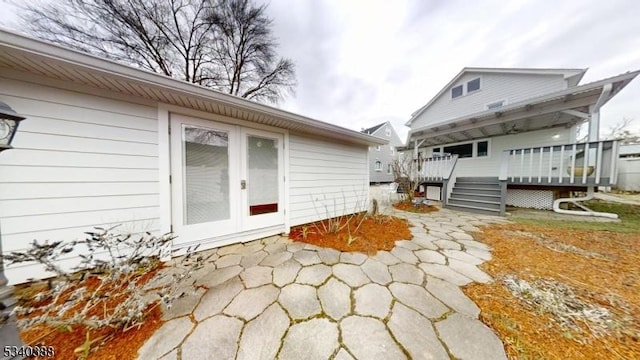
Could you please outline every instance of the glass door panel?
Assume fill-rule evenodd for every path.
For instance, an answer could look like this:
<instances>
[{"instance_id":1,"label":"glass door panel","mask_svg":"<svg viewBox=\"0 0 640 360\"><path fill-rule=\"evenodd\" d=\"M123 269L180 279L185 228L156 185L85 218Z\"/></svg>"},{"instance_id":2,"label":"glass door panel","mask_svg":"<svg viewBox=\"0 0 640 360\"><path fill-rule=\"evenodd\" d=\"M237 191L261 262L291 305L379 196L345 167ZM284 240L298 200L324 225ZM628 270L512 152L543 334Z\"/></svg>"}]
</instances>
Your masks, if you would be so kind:
<instances>
[{"instance_id":1,"label":"glass door panel","mask_svg":"<svg viewBox=\"0 0 640 360\"><path fill-rule=\"evenodd\" d=\"M229 134L225 132L189 126L184 126L183 132L184 166L183 178L185 195L183 224L188 225L230 219L229 188Z\"/></svg>"},{"instance_id":2,"label":"glass door panel","mask_svg":"<svg viewBox=\"0 0 640 360\"><path fill-rule=\"evenodd\" d=\"M279 187L278 166L279 144L278 139L272 139L255 136L248 136L247 141L247 182L249 185L247 191L249 211L249 215L253 216L268 213L277 213L279 206Z\"/></svg>"},{"instance_id":3,"label":"glass door panel","mask_svg":"<svg viewBox=\"0 0 640 360\"><path fill-rule=\"evenodd\" d=\"M243 209L242 214L242 230L248 230L284 224L284 194L283 135L254 129L243 129L242 134L242 157L243 161L241 179Z\"/></svg>"}]
</instances>

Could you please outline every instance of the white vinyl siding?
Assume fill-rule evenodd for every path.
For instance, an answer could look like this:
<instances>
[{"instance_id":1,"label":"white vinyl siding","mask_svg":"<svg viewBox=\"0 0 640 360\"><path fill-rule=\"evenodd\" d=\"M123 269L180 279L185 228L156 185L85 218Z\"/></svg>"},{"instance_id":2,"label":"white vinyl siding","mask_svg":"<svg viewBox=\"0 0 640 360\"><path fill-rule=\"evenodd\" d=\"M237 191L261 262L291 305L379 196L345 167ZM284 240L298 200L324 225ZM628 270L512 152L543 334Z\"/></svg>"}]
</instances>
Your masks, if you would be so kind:
<instances>
[{"instance_id":1,"label":"white vinyl siding","mask_svg":"<svg viewBox=\"0 0 640 360\"><path fill-rule=\"evenodd\" d=\"M0 100L8 104L25 117L14 140L14 149L0 153L0 215L3 252L25 249L32 240L45 241L84 239L84 233L96 226L120 225L119 230L135 232L159 230L159 194L157 108L8 79L0 78ZM30 277L41 277L45 274L42 268L31 266L27 271L22 267L10 267L6 272L11 283L21 282Z\"/></svg>"},{"instance_id":2,"label":"white vinyl siding","mask_svg":"<svg viewBox=\"0 0 640 360\"><path fill-rule=\"evenodd\" d=\"M483 73L481 79L481 91L474 91L452 100L450 88L431 104L429 108L412 122L411 127L416 128L442 122L462 116L487 110L486 105L502 99L511 104L530 98L541 96L551 92L562 90L566 88L566 83L562 75L543 75L509 74ZM452 87L462 85L466 86L467 82L478 78L479 73L467 73L458 80Z\"/></svg>"},{"instance_id":3,"label":"white vinyl siding","mask_svg":"<svg viewBox=\"0 0 640 360\"><path fill-rule=\"evenodd\" d=\"M293 226L308 223L329 217L353 212L357 205L363 206L362 210L366 209L368 203L369 171L367 161L367 146L361 146L340 144L325 140L316 139L296 134L291 134L289 143L290 173L288 178L290 199L289 204L290 224Z\"/></svg>"}]
</instances>

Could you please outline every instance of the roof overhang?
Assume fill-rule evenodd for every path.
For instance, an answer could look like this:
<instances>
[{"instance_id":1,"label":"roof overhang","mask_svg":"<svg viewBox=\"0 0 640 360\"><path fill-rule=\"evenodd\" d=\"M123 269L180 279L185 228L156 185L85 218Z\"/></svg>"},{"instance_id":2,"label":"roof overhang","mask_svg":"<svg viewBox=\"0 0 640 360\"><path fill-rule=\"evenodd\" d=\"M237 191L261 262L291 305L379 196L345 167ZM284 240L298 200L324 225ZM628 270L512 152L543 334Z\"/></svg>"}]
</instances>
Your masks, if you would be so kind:
<instances>
[{"instance_id":1,"label":"roof overhang","mask_svg":"<svg viewBox=\"0 0 640 360\"><path fill-rule=\"evenodd\" d=\"M460 117L443 122L413 129L408 133L407 148L412 148L415 141L421 142L423 146L429 146L524 132L557 127L570 127L587 120L593 106L601 99L599 105L604 105L640 73L638 70L595 82L567 89L505 106L499 109L488 110ZM603 90L606 84L611 84L612 88L610 92L603 94Z\"/></svg>"},{"instance_id":2,"label":"roof overhang","mask_svg":"<svg viewBox=\"0 0 640 360\"><path fill-rule=\"evenodd\" d=\"M0 71L4 68L43 76L54 79L118 93L139 98L201 111L270 126L287 129L294 132L329 138L339 141L363 145L377 145L388 144L386 140L328 123L217 91L198 85L103 59L77 51L68 49L6 30L0 28Z\"/></svg>"}]
</instances>

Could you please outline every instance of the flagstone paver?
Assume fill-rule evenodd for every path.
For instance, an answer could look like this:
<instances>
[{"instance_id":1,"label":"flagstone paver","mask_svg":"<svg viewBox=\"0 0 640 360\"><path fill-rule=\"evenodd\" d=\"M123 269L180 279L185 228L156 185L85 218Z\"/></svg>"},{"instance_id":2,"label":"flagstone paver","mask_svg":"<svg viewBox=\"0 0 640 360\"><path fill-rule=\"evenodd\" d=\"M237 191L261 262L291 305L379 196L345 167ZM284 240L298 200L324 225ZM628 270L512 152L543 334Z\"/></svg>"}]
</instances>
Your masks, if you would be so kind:
<instances>
[{"instance_id":1,"label":"flagstone paver","mask_svg":"<svg viewBox=\"0 0 640 360\"><path fill-rule=\"evenodd\" d=\"M138 352L139 359L156 359L167 353L177 347L190 332L194 325L187 317L182 317L164 323L143 345Z\"/></svg>"},{"instance_id":2,"label":"flagstone paver","mask_svg":"<svg viewBox=\"0 0 640 360\"><path fill-rule=\"evenodd\" d=\"M392 298L391 294L387 288L377 284L368 284L354 291L355 307L355 312L360 315L378 317L376 318L384 319L389 312Z\"/></svg>"},{"instance_id":3,"label":"flagstone paver","mask_svg":"<svg viewBox=\"0 0 640 360\"><path fill-rule=\"evenodd\" d=\"M316 251L308 250L300 250L302 251L298 251L293 254L293 258L298 261L301 265L305 266L310 265L321 263L321 261Z\"/></svg>"},{"instance_id":4,"label":"flagstone paver","mask_svg":"<svg viewBox=\"0 0 640 360\"><path fill-rule=\"evenodd\" d=\"M344 264L340 263L333 266L333 274L348 285L352 287L358 287L370 282L369 278L364 273L359 266L350 264Z\"/></svg>"},{"instance_id":5,"label":"flagstone paver","mask_svg":"<svg viewBox=\"0 0 640 360\"><path fill-rule=\"evenodd\" d=\"M237 360L265 360L274 359L281 344L281 340L290 325L291 321L283 309L276 302L270 306L259 316L247 324L240 340Z\"/></svg>"},{"instance_id":6,"label":"flagstone paver","mask_svg":"<svg viewBox=\"0 0 640 360\"><path fill-rule=\"evenodd\" d=\"M506 359L504 349L496 335L478 320L479 309L458 287L474 281L488 282L493 279L476 266L491 258L490 247L473 239L473 232L486 224L507 222L500 218L442 210L427 214L395 212L396 216L406 217L411 224L412 239L399 241L391 251L380 251L373 255L343 252L292 241L280 235L242 244L236 244L207 251L207 265L195 273L195 288L185 288L187 297L179 299L170 309L162 307L164 319L170 319L149 338L139 351L139 359L206 359L210 358L265 359L396 359L413 358Z\"/></svg>"},{"instance_id":7,"label":"flagstone paver","mask_svg":"<svg viewBox=\"0 0 640 360\"><path fill-rule=\"evenodd\" d=\"M296 324L291 327L284 340L283 348L279 354L278 358L284 360L297 360L301 359L318 360L324 360L329 358L339 347L338 336L339 338L338 328L337 324L326 319L313 319L311 320Z\"/></svg>"},{"instance_id":8,"label":"flagstone paver","mask_svg":"<svg viewBox=\"0 0 640 360\"><path fill-rule=\"evenodd\" d=\"M438 318L448 311L448 308L444 305L432 295L427 292L423 287L411 284L393 283L389 287L394 297L405 305L417 311L425 317L434 319Z\"/></svg>"},{"instance_id":9,"label":"flagstone paver","mask_svg":"<svg viewBox=\"0 0 640 360\"><path fill-rule=\"evenodd\" d=\"M315 288L309 285L291 284L283 288L278 299L280 303L293 319L305 319L320 313L321 309Z\"/></svg>"},{"instance_id":10,"label":"flagstone paver","mask_svg":"<svg viewBox=\"0 0 640 360\"><path fill-rule=\"evenodd\" d=\"M241 320L221 315L217 315L198 324L196 328L183 343L182 348L182 357L186 359L203 359L215 354L217 358L226 359L230 359L235 357L237 349L237 344L243 324ZM207 340L211 338L215 338L216 342Z\"/></svg>"},{"instance_id":11,"label":"flagstone paver","mask_svg":"<svg viewBox=\"0 0 640 360\"><path fill-rule=\"evenodd\" d=\"M296 279L296 283L312 285L317 286L325 282L325 281L332 273L331 267L323 264L318 264L303 268L298 274Z\"/></svg>"},{"instance_id":12,"label":"flagstone paver","mask_svg":"<svg viewBox=\"0 0 640 360\"><path fill-rule=\"evenodd\" d=\"M380 262L373 259L367 259L362 265L361 267L364 272L369 278L370 280L374 282L382 285L386 285L392 281L392 278L388 268L386 265Z\"/></svg>"},{"instance_id":13,"label":"flagstone paver","mask_svg":"<svg viewBox=\"0 0 640 360\"><path fill-rule=\"evenodd\" d=\"M272 283L272 273L273 269L271 267L259 266L254 266L247 269L239 275L247 288L253 288Z\"/></svg>"},{"instance_id":14,"label":"flagstone paver","mask_svg":"<svg viewBox=\"0 0 640 360\"><path fill-rule=\"evenodd\" d=\"M270 284L257 288L247 289L239 293L229 305L225 308L224 313L232 316L236 316L248 321L254 318L263 312L267 307L269 305L275 301L280 291L274 286Z\"/></svg>"},{"instance_id":15,"label":"flagstone paver","mask_svg":"<svg viewBox=\"0 0 640 360\"><path fill-rule=\"evenodd\" d=\"M391 316L387 324L394 336L407 351L413 359L420 359L424 358L433 359L449 359L448 354L439 340L429 320L425 318L415 311L396 301Z\"/></svg>"},{"instance_id":16,"label":"flagstone paver","mask_svg":"<svg viewBox=\"0 0 640 360\"><path fill-rule=\"evenodd\" d=\"M345 252L340 254L340 262L349 264L360 265L365 262L366 259L368 258L367 255L361 253L349 252Z\"/></svg>"},{"instance_id":17,"label":"flagstone paver","mask_svg":"<svg viewBox=\"0 0 640 360\"><path fill-rule=\"evenodd\" d=\"M302 267L297 261L291 259L274 268L273 275L273 280L275 285L281 287L291 283L295 280L299 272Z\"/></svg>"},{"instance_id":18,"label":"flagstone paver","mask_svg":"<svg viewBox=\"0 0 640 360\"><path fill-rule=\"evenodd\" d=\"M424 279L424 273L418 268L414 265L404 263L393 265L388 267L391 273L393 280L397 282L410 283L419 285L423 283Z\"/></svg>"},{"instance_id":19,"label":"flagstone paver","mask_svg":"<svg viewBox=\"0 0 640 360\"><path fill-rule=\"evenodd\" d=\"M351 308L351 300L350 296L351 288L342 282L332 277L327 283L318 289L318 295L323 309L326 314L335 320L338 320L347 315Z\"/></svg>"},{"instance_id":20,"label":"flagstone paver","mask_svg":"<svg viewBox=\"0 0 640 360\"><path fill-rule=\"evenodd\" d=\"M201 321L206 318L220 313L234 298L239 293L243 290L243 286L239 278L237 277L229 281L215 287L210 288L202 298L198 307L193 311L193 315L196 321Z\"/></svg>"},{"instance_id":21,"label":"flagstone paver","mask_svg":"<svg viewBox=\"0 0 640 360\"><path fill-rule=\"evenodd\" d=\"M477 305L466 296L459 287L451 283L435 278L428 277L426 290L429 292L454 311L476 318L478 317L480 310Z\"/></svg>"},{"instance_id":22,"label":"flagstone paver","mask_svg":"<svg viewBox=\"0 0 640 360\"><path fill-rule=\"evenodd\" d=\"M425 250L416 251L415 254L420 260L422 262L441 264L443 265L446 264L446 257L442 254L436 251L432 250L425 249Z\"/></svg>"},{"instance_id":23,"label":"flagstone paver","mask_svg":"<svg viewBox=\"0 0 640 360\"><path fill-rule=\"evenodd\" d=\"M342 340L344 344L357 359L407 359L398 345L393 339L382 322L368 317L351 316L344 319L340 322L340 327L342 335Z\"/></svg>"},{"instance_id":24,"label":"flagstone paver","mask_svg":"<svg viewBox=\"0 0 640 360\"><path fill-rule=\"evenodd\" d=\"M329 248L325 248L317 251L318 255L323 263L329 265L333 265L338 263L340 258L341 252L337 250Z\"/></svg>"},{"instance_id":25,"label":"flagstone paver","mask_svg":"<svg viewBox=\"0 0 640 360\"><path fill-rule=\"evenodd\" d=\"M424 271L425 275L430 275L435 277L452 283L456 285L461 286L466 285L472 282L472 280L454 270L446 265L427 263L423 263L418 266Z\"/></svg>"},{"instance_id":26,"label":"flagstone paver","mask_svg":"<svg viewBox=\"0 0 640 360\"><path fill-rule=\"evenodd\" d=\"M452 355L456 358L463 360L471 359L476 360L482 360L505 359L506 355L502 344L496 335L480 321L458 313L449 316L444 320L439 322L435 325L441 339L447 346Z\"/></svg>"}]
</instances>

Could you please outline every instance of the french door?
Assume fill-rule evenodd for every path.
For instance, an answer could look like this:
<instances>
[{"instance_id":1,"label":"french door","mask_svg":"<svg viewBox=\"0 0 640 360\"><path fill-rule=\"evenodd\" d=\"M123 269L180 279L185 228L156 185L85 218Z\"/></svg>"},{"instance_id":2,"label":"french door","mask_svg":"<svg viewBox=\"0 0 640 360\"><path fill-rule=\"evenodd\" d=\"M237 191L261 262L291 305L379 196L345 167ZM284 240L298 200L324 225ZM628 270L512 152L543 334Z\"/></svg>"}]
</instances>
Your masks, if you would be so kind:
<instances>
[{"instance_id":1,"label":"french door","mask_svg":"<svg viewBox=\"0 0 640 360\"><path fill-rule=\"evenodd\" d=\"M251 230L255 230L284 224L284 193L283 134L251 129L179 115L171 114L172 221L177 238L173 245L187 244L202 240L214 241L220 237Z\"/></svg>"}]
</instances>

